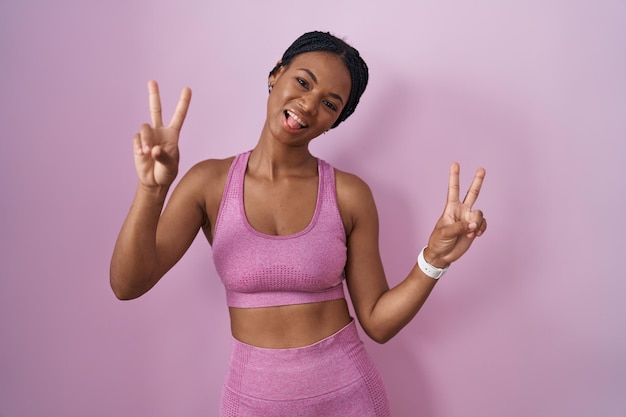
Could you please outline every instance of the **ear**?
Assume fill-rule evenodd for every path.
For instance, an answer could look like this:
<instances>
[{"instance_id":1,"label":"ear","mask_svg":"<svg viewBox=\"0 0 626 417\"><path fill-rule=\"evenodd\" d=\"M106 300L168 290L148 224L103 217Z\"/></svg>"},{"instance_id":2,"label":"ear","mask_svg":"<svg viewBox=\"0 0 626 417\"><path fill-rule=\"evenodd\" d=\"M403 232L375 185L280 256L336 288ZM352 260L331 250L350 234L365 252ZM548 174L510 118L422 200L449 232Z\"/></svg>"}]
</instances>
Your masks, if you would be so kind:
<instances>
[{"instance_id":1,"label":"ear","mask_svg":"<svg viewBox=\"0 0 626 417\"><path fill-rule=\"evenodd\" d=\"M281 60L278 60L275 66L270 73L269 77L268 78L268 84L273 85L283 72L286 69L283 65Z\"/></svg>"}]
</instances>

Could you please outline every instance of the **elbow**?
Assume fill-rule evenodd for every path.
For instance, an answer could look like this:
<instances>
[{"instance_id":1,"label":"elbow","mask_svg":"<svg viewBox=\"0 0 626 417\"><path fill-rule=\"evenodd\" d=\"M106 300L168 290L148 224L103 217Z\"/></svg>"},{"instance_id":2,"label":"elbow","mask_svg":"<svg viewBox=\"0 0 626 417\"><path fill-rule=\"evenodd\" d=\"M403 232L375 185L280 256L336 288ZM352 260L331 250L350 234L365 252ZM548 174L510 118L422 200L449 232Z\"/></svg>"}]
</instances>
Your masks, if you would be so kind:
<instances>
[{"instance_id":1,"label":"elbow","mask_svg":"<svg viewBox=\"0 0 626 417\"><path fill-rule=\"evenodd\" d=\"M136 299L146 293L158 280L153 280L151 276L140 271L135 271L121 268L112 261L109 271L109 278L110 286L116 298L123 301Z\"/></svg>"},{"instance_id":2,"label":"elbow","mask_svg":"<svg viewBox=\"0 0 626 417\"><path fill-rule=\"evenodd\" d=\"M113 292L117 299L121 301L127 301L132 300L139 297L125 292L117 291L114 288Z\"/></svg>"},{"instance_id":3,"label":"elbow","mask_svg":"<svg viewBox=\"0 0 626 417\"><path fill-rule=\"evenodd\" d=\"M397 332L386 331L383 329L368 329L364 328L365 332L370 339L379 344L385 344L393 338Z\"/></svg>"},{"instance_id":4,"label":"elbow","mask_svg":"<svg viewBox=\"0 0 626 417\"><path fill-rule=\"evenodd\" d=\"M370 339L379 344L385 344L396 336L404 326L403 324L391 319L376 317L370 315L366 320L362 315L360 321L360 323L364 331Z\"/></svg>"},{"instance_id":5,"label":"elbow","mask_svg":"<svg viewBox=\"0 0 626 417\"><path fill-rule=\"evenodd\" d=\"M391 340L393 336L389 335L384 335L382 336L370 336L371 339L377 343L383 345L381 344L385 344L390 340Z\"/></svg>"},{"instance_id":6,"label":"elbow","mask_svg":"<svg viewBox=\"0 0 626 417\"><path fill-rule=\"evenodd\" d=\"M131 300L138 297L132 295L130 292L129 292L112 284L111 283L111 288L116 298L121 301L126 301Z\"/></svg>"},{"instance_id":7,"label":"elbow","mask_svg":"<svg viewBox=\"0 0 626 417\"><path fill-rule=\"evenodd\" d=\"M110 286L115 296L118 300L125 301L131 300L139 297L143 293L138 293L132 290L128 285L124 285L123 281L119 279L116 279L114 275L110 275Z\"/></svg>"}]
</instances>

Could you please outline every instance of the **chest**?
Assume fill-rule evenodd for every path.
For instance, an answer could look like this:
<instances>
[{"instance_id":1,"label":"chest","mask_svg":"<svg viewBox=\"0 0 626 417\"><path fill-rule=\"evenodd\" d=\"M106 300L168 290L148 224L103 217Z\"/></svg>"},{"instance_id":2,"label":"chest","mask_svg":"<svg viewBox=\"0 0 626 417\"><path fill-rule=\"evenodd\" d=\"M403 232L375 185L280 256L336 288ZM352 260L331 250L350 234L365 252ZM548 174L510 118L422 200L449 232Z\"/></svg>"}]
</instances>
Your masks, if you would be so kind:
<instances>
[{"instance_id":1,"label":"chest","mask_svg":"<svg viewBox=\"0 0 626 417\"><path fill-rule=\"evenodd\" d=\"M291 177L274 180L259 179L246 175L243 190L243 200L245 213L248 223L256 230L267 235L287 235L294 234L303 230L311 223L317 206L319 183L319 176L299 177Z\"/></svg>"}]
</instances>

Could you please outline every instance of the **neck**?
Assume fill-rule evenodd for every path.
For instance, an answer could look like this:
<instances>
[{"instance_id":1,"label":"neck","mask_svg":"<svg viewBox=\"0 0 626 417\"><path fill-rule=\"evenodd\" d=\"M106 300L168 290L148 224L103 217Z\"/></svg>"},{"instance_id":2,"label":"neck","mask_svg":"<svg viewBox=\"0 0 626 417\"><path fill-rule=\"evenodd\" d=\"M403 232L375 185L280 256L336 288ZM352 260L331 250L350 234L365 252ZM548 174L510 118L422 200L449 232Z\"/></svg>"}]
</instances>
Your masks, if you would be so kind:
<instances>
[{"instance_id":1,"label":"neck","mask_svg":"<svg viewBox=\"0 0 626 417\"><path fill-rule=\"evenodd\" d=\"M298 175L317 174L317 160L310 152L307 146L289 146L261 138L252 152L248 161L248 171L253 174L266 177L272 179L279 177Z\"/></svg>"}]
</instances>

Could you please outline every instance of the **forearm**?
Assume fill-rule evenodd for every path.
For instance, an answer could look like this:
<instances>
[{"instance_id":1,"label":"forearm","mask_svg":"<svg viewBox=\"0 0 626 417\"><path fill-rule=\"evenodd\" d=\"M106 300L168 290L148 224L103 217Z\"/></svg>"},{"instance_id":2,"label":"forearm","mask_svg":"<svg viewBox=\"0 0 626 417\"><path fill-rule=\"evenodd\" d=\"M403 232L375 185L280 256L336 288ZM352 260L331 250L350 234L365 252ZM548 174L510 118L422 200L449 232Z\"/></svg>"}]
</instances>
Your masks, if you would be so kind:
<instances>
[{"instance_id":1,"label":"forearm","mask_svg":"<svg viewBox=\"0 0 626 417\"><path fill-rule=\"evenodd\" d=\"M110 284L116 296L121 299L129 299L138 297L150 289L160 277L154 275L157 267L156 244L156 233L160 217L169 187L158 187L150 188L139 184L133 202L119 234L114 248L110 266Z\"/></svg>"},{"instance_id":2,"label":"forearm","mask_svg":"<svg viewBox=\"0 0 626 417\"><path fill-rule=\"evenodd\" d=\"M425 275L416 264L406 278L396 286L383 293L372 308L367 319L361 321L366 323L364 327L371 338L379 343L385 343L393 337L413 319L426 301L438 281Z\"/></svg>"}]
</instances>

